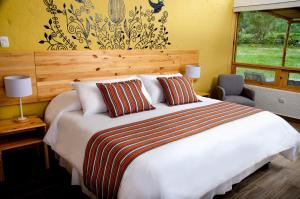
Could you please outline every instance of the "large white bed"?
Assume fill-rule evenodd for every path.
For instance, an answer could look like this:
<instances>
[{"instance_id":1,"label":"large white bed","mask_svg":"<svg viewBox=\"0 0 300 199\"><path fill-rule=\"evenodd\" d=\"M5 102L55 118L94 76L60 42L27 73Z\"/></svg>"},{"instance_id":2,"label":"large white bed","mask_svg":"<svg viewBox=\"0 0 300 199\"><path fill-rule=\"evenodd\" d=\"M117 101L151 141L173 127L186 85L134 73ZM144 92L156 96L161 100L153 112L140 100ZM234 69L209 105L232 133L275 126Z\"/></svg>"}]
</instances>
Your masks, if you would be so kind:
<instances>
[{"instance_id":1,"label":"large white bed","mask_svg":"<svg viewBox=\"0 0 300 199\"><path fill-rule=\"evenodd\" d=\"M198 134L159 147L142 154L129 165L122 179L117 198L124 199L159 198L191 198L211 198L215 195L224 193L230 190L232 185L239 182L279 154L291 160L296 160L300 145L300 136L297 131L281 118L267 111L259 113L221 125ZM155 104L155 110L132 114L117 118L111 118L105 113L91 115L87 117L83 116L75 91L68 91L51 102L47 109L45 117L50 127L44 140L59 155L62 165L68 168L72 175L72 184L82 185L84 191L91 197L96 197L86 190L82 182L85 148L91 136L97 132L108 128L142 120L190 108L212 104L219 101L201 97L202 102L170 107L162 103Z\"/></svg>"}]
</instances>

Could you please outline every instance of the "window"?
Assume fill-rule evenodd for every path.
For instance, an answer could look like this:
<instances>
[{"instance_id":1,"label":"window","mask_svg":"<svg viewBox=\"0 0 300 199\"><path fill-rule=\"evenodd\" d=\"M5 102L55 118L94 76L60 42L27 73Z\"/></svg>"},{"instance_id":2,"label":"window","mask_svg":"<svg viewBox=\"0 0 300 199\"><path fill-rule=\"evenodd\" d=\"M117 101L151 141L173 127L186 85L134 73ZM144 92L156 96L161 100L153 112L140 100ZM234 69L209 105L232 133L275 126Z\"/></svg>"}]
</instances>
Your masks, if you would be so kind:
<instances>
[{"instance_id":1,"label":"window","mask_svg":"<svg viewBox=\"0 0 300 199\"><path fill-rule=\"evenodd\" d=\"M284 19L277 18L262 12L244 12L240 14L240 24L238 32L238 40L236 61L240 63L258 64L276 66L281 66L282 60L285 35L287 24Z\"/></svg>"},{"instance_id":2,"label":"window","mask_svg":"<svg viewBox=\"0 0 300 199\"><path fill-rule=\"evenodd\" d=\"M285 66L292 67L300 68L300 23L296 23L291 25L291 32L289 36L288 43Z\"/></svg>"},{"instance_id":3,"label":"window","mask_svg":"<svg viewBox=\"0 0 300 199\"><path fill-rule=\"evenodd\" d=\"M291 86L300 86L300 73L289 73L288 81L288 85Z\"/></svg>"},{"instance_id":4,"label":"window","mask_svg":"<svg viewBox=\"0 0 300 199\"><path fill-rule=\"evenodd\" d=\"M261 82L272 84L276 83L275 82L275 78L276 72L271 70L254 69L250 68L238 67L236 69L236 74L242 75L246 81L250 81Z\"/></svg>"},{"instance_id":5,"label":"window","mask_svg":"<svg viewBox=\"0 0 300 199\"><path fill-rule=\"evenodd\" d=\"M232 66L232 72L244 76L246 83L293 91L300 92L300 8L290 8L288 9L261 11L242 12L238 14L236 33L236 38L234 44L234 50Z\"/></svg>"}]
</instances>

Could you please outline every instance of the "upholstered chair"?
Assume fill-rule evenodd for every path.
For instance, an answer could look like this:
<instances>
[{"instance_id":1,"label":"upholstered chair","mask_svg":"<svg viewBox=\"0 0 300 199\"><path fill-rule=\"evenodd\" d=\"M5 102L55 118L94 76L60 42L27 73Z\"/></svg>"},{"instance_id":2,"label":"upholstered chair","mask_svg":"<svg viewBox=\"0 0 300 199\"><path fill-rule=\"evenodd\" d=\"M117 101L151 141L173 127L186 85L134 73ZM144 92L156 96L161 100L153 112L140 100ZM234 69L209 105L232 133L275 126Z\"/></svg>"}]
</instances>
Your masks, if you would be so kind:
<instances>
[{"instance_id":1,"label":"upholstered chair","mask_svg":"<svg viewBox=\"0 0 300 199\"><path fill-rule=\"evenodd\" d=\"M244 87L244 80L243 76L239 75L220 75L218 78L218 84L215 91L215 95L217 99L224 101L226 101L240 104L253 107L255 106L255 92L252 90L248 88Z\"/></svg>"}]
</instances>

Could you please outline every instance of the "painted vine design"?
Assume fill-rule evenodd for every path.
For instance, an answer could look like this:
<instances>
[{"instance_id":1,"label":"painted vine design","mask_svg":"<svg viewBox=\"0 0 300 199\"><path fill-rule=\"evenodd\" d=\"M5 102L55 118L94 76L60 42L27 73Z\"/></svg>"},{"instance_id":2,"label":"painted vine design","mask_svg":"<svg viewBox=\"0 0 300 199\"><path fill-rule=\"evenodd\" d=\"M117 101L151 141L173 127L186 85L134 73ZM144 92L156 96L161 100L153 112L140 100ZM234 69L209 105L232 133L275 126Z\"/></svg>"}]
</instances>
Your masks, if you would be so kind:
<instances>
[{"instance_id":1,"label":"painted vine design","mask_svg":"<svg viewBox=\"0 0 300 199\"><path fill-rule=\"evenodd\" d=\"M91 14L94 9L94 6L90 0L75 0L77 8L72 4L68 6L64 3L61 9L56 5L53 0L43 0L46 7L46 11L52 15L48 22L44 27L46 31L43 39L39 41L40 44L47 45L47 50L66 50L70 49L75 50L79 48L92 49L92 37L96 42L97 48L102 50L111 49L131 50L134 49L164 49L171 44L168 37L168 32L166 26L168 16L168 12L164 11L159 14L157 10L144 9L142 6L130 10L128 17L123 20L117 20L114 22L108 17L103 17L99 13ZM62 26L66 27L66 32L63 31Z\"/></svg>"}]
</instances>

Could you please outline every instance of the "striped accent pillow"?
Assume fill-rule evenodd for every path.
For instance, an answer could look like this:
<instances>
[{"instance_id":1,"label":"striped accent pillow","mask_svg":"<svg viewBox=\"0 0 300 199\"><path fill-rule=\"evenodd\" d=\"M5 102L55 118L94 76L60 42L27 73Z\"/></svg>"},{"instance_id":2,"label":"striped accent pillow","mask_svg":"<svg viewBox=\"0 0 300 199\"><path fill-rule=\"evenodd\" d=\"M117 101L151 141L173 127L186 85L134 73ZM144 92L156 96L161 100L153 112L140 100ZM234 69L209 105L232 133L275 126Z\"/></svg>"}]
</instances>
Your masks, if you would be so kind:
<instances>
[{"instance_id":1,"label":"striped accent pillow","mask_svg":"<svg viewBox=\"0 0 300 199\"><path fill-rule=\"evenodd\" d=\"M157 78L161 85L162 86L167 103L169 106L173 106L183 104L198 102L200 102L193 90L193 89L188 79L184 77L170 77L168 78L164 77L160 77L158 78Z\"/></svg>"},{"instance_id":2,"label":"striped accent pillow","mask_svg":"<svg viewBox=\"0 0 300 199\"><path fill-rule=\"evenodd\" d=\"M128 81L112 83L98 83L96 84L100 91L103 97L109 113L110 117L115 117L122 116L127 114L140 112L155 109L155 107L150 104L144 95L142 91L142 82L139 80L132 80Z\"/></svg>"}]
</instances>

